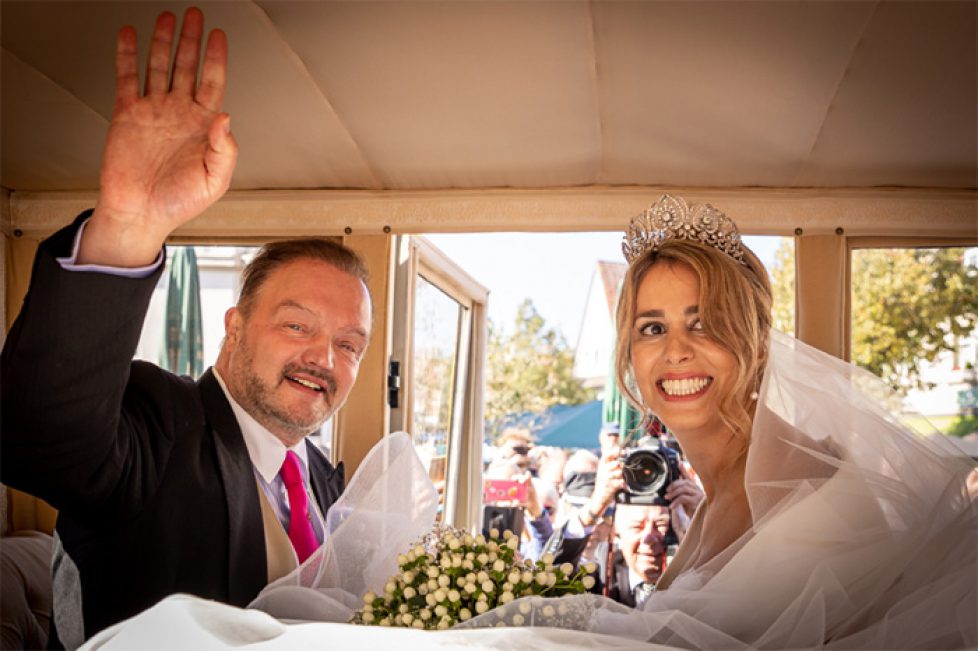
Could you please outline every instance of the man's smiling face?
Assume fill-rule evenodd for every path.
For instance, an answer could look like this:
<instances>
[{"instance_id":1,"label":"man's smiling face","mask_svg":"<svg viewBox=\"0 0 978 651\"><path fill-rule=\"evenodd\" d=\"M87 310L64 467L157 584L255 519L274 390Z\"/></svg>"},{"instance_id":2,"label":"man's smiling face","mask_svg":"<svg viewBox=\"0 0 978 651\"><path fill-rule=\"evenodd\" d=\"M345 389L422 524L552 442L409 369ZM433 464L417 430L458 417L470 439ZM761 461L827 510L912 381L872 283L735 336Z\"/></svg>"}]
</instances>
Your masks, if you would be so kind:
<instances>
[{"instance_id":1,"label":"man's smiling face","mask_svg":"<svg viewBox=\"0 0 978 651\"><path fill-rule=\"evenodd\" d=\"M321 426L346 400L357 376L360 361L367 347L371 324L371 307L367 289L360 280L328 263L311 259L297 259L274 270L260 287L247 313L233 307L225 316L226 338L222 356L227 362L220 370L234 399L253 417L290 447Z\"/></svg>"}]
</instances>

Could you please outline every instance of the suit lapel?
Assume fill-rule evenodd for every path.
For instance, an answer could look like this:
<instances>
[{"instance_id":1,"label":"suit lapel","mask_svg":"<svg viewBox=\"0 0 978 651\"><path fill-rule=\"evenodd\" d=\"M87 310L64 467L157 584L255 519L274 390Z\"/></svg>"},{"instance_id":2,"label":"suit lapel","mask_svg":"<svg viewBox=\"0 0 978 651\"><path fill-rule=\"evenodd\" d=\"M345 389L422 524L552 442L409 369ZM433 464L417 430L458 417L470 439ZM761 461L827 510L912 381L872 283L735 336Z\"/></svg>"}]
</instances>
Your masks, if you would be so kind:
<instances>
[{"instance_id":1,"label":"suit lapel","mask_svg":"<svg viewBox=\"0 0 978 651\"><path fill-rule=\"evenodd\" d=\"M314 494L324 518L331 505L338 499L344 488L344 467L342 462L334 469L320 449L306 438L306 442L310 469L310 480Z\"/></svg>"},{"instance_id":2,"label":"suit lapel","mask_svg":"<svg viewBox=\"0 0 978 651\"><path fill-rule=\"evenodd\" d=\"M211 427L227 504L229 549L228 554L228 600L232 605L247 606L267 583L267 564L263 524L253 467L238 424L212 369L208 369L200 379L198 385L208 421Z\"/></svg>"}]
</instances>

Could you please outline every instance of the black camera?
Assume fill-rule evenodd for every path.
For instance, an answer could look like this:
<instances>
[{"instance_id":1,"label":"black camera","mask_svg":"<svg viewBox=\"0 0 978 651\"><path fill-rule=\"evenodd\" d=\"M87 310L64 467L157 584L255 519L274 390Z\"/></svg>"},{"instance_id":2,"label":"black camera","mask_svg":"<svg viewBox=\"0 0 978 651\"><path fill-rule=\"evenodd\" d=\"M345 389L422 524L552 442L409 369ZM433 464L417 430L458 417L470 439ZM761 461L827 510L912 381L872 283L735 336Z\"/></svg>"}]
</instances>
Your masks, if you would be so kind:
<instances>
[{"instance_id":1,"label":"black camera","mask_svg":"<svg viewBox=\"0 0 978 651\"><path fill-rule=\"evenodd\" d=\"M616 495L616 501L620 503L646 505L661 505L666 506L670 503L665 497L665 492L670 484L681 477L679 452L661 443L656 447L642 447L622 450L621 455L625 488Z\"/></svg>"}]
</instances>

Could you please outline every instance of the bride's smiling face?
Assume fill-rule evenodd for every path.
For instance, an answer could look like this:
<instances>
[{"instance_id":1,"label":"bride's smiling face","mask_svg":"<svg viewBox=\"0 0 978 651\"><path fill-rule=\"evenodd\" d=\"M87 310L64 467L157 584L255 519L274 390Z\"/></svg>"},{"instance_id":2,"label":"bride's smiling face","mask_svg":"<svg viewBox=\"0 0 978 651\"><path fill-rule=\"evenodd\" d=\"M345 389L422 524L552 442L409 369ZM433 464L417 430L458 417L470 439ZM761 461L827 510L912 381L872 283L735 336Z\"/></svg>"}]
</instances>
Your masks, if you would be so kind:
<instances>
[{"instance_id":1,"label":"bride's smiling face","mask_svg":"<svg viewBox=\"0 0 978 651\"><path fill-rule=\"evenodd\" d=\"M736 361L733 355L706 335L702 327L699 314L699 282L695 273L688 267L682 264L660 262L648 270L638 286L635 314L631 327L631 362L637 384L646 405L672 430L681 436L707 435L727 429L720 416L720 400L729 389L736 372Z\"/></svg>"}]
</instances>

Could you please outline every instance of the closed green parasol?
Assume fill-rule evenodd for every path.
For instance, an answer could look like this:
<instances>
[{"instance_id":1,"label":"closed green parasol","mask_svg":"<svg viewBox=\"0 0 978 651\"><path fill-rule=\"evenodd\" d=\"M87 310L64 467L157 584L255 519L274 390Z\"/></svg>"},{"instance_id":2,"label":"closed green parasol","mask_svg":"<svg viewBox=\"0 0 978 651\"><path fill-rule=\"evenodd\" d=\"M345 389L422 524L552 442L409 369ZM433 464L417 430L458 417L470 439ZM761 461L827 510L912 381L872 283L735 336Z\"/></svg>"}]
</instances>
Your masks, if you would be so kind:
<instances>
[{"instance_id":1,"label":"closed green parasol","mask_svg":"<svg viewBox=\"0 0 978 651\"><path fill-rule=\"evenodd\" d=\"M194 248L189 246L175 247L169 270L167 298L165 317L164 344L160 362L162 366L172 372L197 378L203 371L203 351L199 272Z\"/></svg>"}]
</instances>

